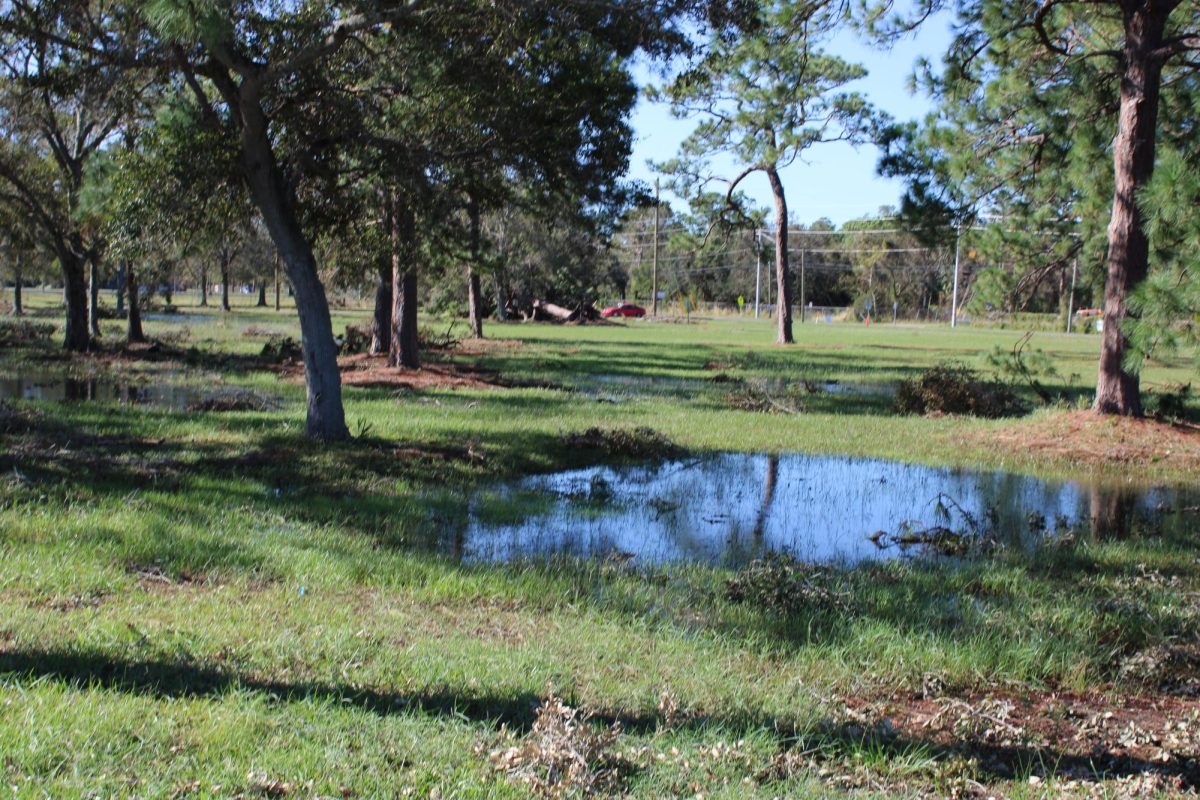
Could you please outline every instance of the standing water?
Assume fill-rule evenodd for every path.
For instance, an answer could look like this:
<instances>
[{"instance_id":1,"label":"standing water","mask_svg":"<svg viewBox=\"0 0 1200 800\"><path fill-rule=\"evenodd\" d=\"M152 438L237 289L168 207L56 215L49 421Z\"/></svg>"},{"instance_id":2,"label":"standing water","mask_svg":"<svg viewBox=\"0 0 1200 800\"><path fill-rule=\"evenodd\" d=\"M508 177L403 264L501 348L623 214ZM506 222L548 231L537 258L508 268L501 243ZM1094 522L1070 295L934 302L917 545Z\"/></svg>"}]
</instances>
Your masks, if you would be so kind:
<instances>
[{"instance_id":1,"label":"standing water","mask_svg":"<svg viewBox=\"0 0 1200 800\"><path fill-rule=\"evenodd\" d=\"M1138 490L1040 479L1006 473L914 466L891 461L800 455L723 454L651 465L588 468L528 478L477 492L469 498L467 518L439 543L448 554L472 562L535 560L559 557L616 558L643 565L694 562L737 567L770 552L785 552L805 561L850 564L863 560L930 552L929 538L945 542L990 541L1019 545L1080 528L1102 536L1125 536L1133 525L1179 526L1199 499L1185 490L1158 488ZM514 520L514 508L529 512Z\"/></svg>"}]
</instances>

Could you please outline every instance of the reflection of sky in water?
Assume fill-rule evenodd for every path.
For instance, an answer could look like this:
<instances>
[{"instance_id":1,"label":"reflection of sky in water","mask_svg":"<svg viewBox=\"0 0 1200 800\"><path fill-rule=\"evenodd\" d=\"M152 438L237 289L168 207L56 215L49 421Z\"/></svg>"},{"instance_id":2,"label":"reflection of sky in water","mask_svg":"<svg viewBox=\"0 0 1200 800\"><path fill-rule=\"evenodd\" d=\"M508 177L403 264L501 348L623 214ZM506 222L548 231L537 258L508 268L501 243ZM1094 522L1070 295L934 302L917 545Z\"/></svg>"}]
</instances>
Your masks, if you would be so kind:
<instances>
[{"instance_id":1,"label":"reflection of sky in water","mask_svg":"<svg viewBox=\"0 0 1200 800\"><path fill-rule=\"evenodd\" d=\"M907 520L917 529L944 523L934 508L943 494L976 519L1000 541L1029 541L1029 514L1042 514L1051 533L1060 519L1071 526L1091 524L1093 502L1104 505L1092 487L1006 474L912 466L888 461L797 455L775 457L747 454L723 455L647 466L597 467L527 478L470 498L470 521L442 541L445 548L468 561L506 561L560 556L601 557L618 552L635 555L634 563L700 562L739 565L770 551L786 551L803 560L852 563L867 558L891 558L903 553L898 547L880 551L867 537L878 530L893 533ZM515 524L484 524L484 503L503 506L529 494L546 496L549 510ZM1175 492L1152 489L1136 497L1121 493L1121 509L1146 514L1164 503L1180 504ZM608 502L586 503L600 481L612 490ZM950 528L965 529L963 514L952 510Z\"/></svg>"}]
</instances>

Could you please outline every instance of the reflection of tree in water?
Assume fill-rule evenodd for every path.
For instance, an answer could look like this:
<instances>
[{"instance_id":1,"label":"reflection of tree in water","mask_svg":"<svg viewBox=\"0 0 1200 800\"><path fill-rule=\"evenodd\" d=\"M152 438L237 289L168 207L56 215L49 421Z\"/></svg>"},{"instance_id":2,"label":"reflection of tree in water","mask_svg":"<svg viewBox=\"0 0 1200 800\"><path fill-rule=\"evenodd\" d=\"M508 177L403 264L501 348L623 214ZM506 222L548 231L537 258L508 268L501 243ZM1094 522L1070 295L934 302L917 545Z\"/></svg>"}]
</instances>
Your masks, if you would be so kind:
<instances>
[{"instance_id":1,"label":"reflection of tree in water","mask_svg":"<svg viewBox=\"0 0 1200 800\"><path fill-rule=\"evenodd\" d=\"M765 478L762 500L755 523L754 534L755 539L761 539L765 531L766 523L775 496L778 479L779 467L779 457L775 454L770 454L767 460L767 470Z\"/></svg>"},{"instance_id":2,"label":"reflection of tree in water","mask_svg":"<svg viewBox=\"0 0 1200 800\"><path fill-rule=\"evenodd\" d=\"M94 381L88 380L67 379L65 382L64 393L66 401L84 401L94 399L93 394L95 385Z\"/></svg>"},{"instance_id":3,"label":"reflection of tree in water","mask_svg":"<svg viewBox=\"0 0 1200 800\"><path fill-rule=\"evenodd\" d=\"M1090 488L1089 501L1090 530L1093 538L1097 540L1110 539L1123 539L1129 536L1139 494L1128 487L1093 484Z\"/></svg>"}]
</instances>

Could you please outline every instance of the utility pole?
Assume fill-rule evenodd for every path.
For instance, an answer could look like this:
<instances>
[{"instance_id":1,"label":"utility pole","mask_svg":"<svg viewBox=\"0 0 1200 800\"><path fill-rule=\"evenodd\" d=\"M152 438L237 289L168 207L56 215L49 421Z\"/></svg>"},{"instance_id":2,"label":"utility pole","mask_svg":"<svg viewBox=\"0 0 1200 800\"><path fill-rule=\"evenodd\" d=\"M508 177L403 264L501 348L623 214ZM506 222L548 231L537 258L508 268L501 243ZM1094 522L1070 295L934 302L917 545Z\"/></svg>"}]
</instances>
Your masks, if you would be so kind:
<instances>
[{"instance_id":1,"label":"utility pole","mask_svg":"<svg viewBox=\"0 0 1200 800\"><path fill-rule=\"evenodd\" d=\"M950 324L952 328L956 327L958 304L960 262L961 228L956 230L956 240L953 283L952 298L952 307Z\"/></svg>"},{"instance_id":2,"label":"utility pole","mask_svg":"<svg viewBox=\"0 0 1200 800\"><path fill-rule=\"evenodd\" d=\"M1073 311L1074 313L1073 305L1076 283L1078 264L1078 256L1076 256L1073 262L1072 274L1070 292L1068 300L1068 307L1066 325L1066 332L1071 334L1072 330Z\"/></svg>"},{"instance_id":3,"label":"utility pole","mask_svg":"<svg viewBox=\"0 0 1200 800\"><path fill-rule=\"evenodd\" d=\"M755 319L759 319L760 309L761 274L762 262L762 254L761 241L759 235L759 230L756 228L754 232L756 255L757 260L756 267L755 295L754 310Z\"/></svg>"},{"instance_id":4,"label":"utility pole","mask_svg":"<svg viewBox=\"0 0 1200 800\"><path fill-rule=\"evenodd\" d=\"M802 249L800 252L801 259L800 268L800 290L799 294L800 308L800 321L802 325L805 322L806 318L805 279L806 265L806 251Z\"/></svg>"},{"instance_id":5,"label":"utility pole","mask_svg":"<svg viewBox=\"0 0 1200 800\"><path fill-rule=\"evenodd\" d=\"M659 225L660 186L659 179L655 178L654 232L652 248L652 316L657 316L658 302L657 277Z\"/></svg>"}]
</instances>

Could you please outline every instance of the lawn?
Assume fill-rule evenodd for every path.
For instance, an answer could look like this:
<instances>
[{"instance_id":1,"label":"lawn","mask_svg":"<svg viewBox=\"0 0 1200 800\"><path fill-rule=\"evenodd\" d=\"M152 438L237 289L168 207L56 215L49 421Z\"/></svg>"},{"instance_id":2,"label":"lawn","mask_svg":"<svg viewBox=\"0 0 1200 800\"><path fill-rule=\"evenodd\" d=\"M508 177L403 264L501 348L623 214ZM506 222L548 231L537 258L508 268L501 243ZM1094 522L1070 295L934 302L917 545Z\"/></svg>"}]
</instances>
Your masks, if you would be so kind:
<instances>
[{"instance_id":1,"label":"lawn","mask_svg":"<svg viewBox=\"0 0 1200 800\"><path fill-rule=\"evenodd\" d=\"M298 335L293 317L238 296L234 313L194 308L184 295L182 313L147 318L152 348L121 347L119 320L105 321L102 349L92 356L64 357L53 341L15 339L0 350L0 376L39 375L180 388L199 398L251 398L247 410L170 404L13 402L0 406L0 791L19 797L522 797L559 791L656 797L1171 795L1199 785L1200 560L1193 528L1139 527L1118 539L1079 534L960 561L901 559L846 569L778 560L737 571L697 565L644 569L612 561L464 565L436 545L472 490L498 480L622 457L579 445L581 431L650 429L682 450L837 453L1124 484L1200 484L1200 443L1188 425L1097 421L1077 410L1094 380L1097 336L1036 333L1031 341L1056 367L1043 383L1059 400L1018 419L900 416L891 409L893 384L951 358L988 372L988 354L1010 352L1022 332L909 325L802 325L794 347L774 346L771 320L636 321L595 327L489 323L486 340L428 354L421 376L396 375L360 358L347 364L344 400L355 443L326 447L302 439L303 385L295 368L259 356L271 337ZM1148 366L1143 383L1154 392L1191 381L1195 367L1187 355ZM54 295L30 293L34 321L56 322ZM365 308L334 308L336 330L367 320ZM445 333L451 321L427 319L430 332Z\"/></svg>"}]
</instances>

